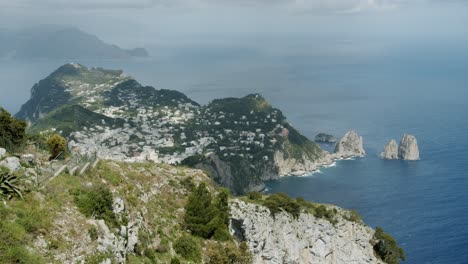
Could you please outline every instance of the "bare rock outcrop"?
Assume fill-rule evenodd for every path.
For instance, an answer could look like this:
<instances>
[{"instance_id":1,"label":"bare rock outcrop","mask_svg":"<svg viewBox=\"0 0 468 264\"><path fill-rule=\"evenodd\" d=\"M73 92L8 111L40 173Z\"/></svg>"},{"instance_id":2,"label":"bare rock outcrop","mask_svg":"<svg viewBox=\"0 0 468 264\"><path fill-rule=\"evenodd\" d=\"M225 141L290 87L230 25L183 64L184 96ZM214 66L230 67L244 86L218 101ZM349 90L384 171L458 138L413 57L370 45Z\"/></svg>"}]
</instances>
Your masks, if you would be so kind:
<instances>
[{"instance_id":1,"label":"bare rock outcrop","mask_svg":"<svg viewBox=\"0 0 468 264\"><path fill-rule=\"evenodd\" d=\"M11 171L16 171L21 169L21 166L19 158L15 157L7 157L2 161L0 162L0 166L8 168Z\"/></svg>"},{"instance_id":2,"label":"bare rock outcrop","mask_svg":"<svg viewBox=\"0 0 468 264\"><path fill-rule=\"evenodd\" d=\"M335 152L334 150L335 155L338 158L361 157L365 157L366 153L363 146L363 138L357 134L354 130L353 130L346 132L345 136L338 141L335 147Z\"/></svg>"},{"instance_id":3,"label":"bare rock outcrop","mask_svg":"<svg viewBox=\"0 0 468 264\"><path fill-rule=\"evenodd\" d=\"M353 263L357 264L372 263L383 263L374 254L370 241L375 232L369 227L361 223L353 222L340 218L338 224L334 225L325 219L317 218L310 214L304 213L300 214L298 218L294 218L289 214L284 212L278 213L273 217L267 207L247 203L234 199L231 204L231 232L242 240L246 241L253 255L253 263L269 264L284 263L326 263L343 264ZM344 209L337 208L340 212Z\"/></svg>"},{"instance_id":4,"label":"bare rock outcrop","mask_svg":"<svg viewBox=\"0 0 468 264\"><path fill-rule=\"evenodd\" d=\"M4 148L0 148L0 160L4 157L6 156L6 150Z\"/></svg>"},{"instance_id":5,"label":"bare rock outcrop","mask_svg":"<svg viewBox=\"0 0 468 264\"><path fill-rule=\"evenodd\" d=\"M420 160L419 151L417 140L413 135L408 134L404 134L400 142L398 153L399 158L405 160Z\"/></svg>"},{"instance_id":6,"label":"bare rock outcrop","mask_svg":"<svg viewBox=\"0 0 468 264\"><path fill-rule=\"evenodd\" d=\"M399 147L397 142L395 142L397 141L393 139L389 141L385 147L383 152L380 155L381 158L384 159L392 160L399 159L398 150Z\"/></svg>"}]
</instances>

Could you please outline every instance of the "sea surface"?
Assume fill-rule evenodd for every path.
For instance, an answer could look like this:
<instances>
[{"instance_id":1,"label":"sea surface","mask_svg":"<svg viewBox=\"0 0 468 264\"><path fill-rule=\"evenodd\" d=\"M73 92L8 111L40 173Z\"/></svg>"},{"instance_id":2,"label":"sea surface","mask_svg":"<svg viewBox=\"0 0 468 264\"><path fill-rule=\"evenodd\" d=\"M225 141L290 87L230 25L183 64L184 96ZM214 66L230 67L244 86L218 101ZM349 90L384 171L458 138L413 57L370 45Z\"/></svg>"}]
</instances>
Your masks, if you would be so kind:
<instances>
[{"instance_id":1,"label":"sea surface","mask_svg":"<svg viewBox=\"0 0 468 264\"><path fill-rule=\"evenodd\" d=\"M364 139L367 156L361 159L339 161L333 166L304 177L288 177L267 183L269 193L284 192L293 197L301 197L316 202L336 204L345 208L358 210L367 224L373 227L380 226L395 237L407 253L407 263L416 264L427 263L468 264L468 62L467 45L421 47L417 45L393 46L378 44L364 50L351 49L349 43L337 43L329 49L293 49L289 52L278 52L273 48L266 51L254 45L198 45L154 48L152 58L123 61L76 61L87 66L100 66L124 70L145 85L181 91L200 103L206 103L215 98L230 96L241 96L256 92L263 94L273 105L281 109L292 124L311 139L319 132L327 132L339 137L354 128ZM24 61L0 60L0 105L15 113L29 97L29 91L33 84L67 61L52 61L46 60ZM393 138L399 140L404 133L414 134L419 142L421 161L411 162L381 160L378 156L387 141ZM322 145L326 149L333 149L331 145Z\"/></svg>"}]
</instances>

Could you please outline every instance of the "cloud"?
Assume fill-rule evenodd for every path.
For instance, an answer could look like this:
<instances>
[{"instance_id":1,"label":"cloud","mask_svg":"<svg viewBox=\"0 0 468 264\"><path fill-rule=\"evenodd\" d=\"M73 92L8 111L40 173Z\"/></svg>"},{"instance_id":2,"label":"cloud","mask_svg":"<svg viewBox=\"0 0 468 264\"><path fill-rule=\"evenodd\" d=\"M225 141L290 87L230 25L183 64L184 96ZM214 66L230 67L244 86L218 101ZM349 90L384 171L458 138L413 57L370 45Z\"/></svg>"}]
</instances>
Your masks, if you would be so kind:
<instances>
[{"instance_id":1,"label":"cloud","mask_svg":"<svg viewBox=\"0 0 468 264\"><path fill-rule=\"evenodd\" d=\"M139 10L164 9L178 9L191 10L215 8L260 8L264 9L273 8L286 12L295 14L300 13L329 14L344 14L393 10L406 7L412 5L438 3L463 3L467 0L13 0L0 0L0 13L5 12L9 9L14 9L20 11L28 11L44 10L51 11L56 10L83 11L90 10L94 11L105 10L119 10L134 9Z\"/></svg>"},{"instance_id":2,"label":"cloud","mask_svg":"<svg viewBox=\"0 0 468 264\"><path fill-rule=\"evenodd\" d=\"M209 6L254 6L287 8L288 10L299 11L315 11L338 12L355 12L367 10L375 10L392 8L407 0L78 0L13 0L0 0L0 9L12 8L41 9L57 8L64 9L142 9L158 7L188 7L201 8Z\"/></svg>"}]
</instances>

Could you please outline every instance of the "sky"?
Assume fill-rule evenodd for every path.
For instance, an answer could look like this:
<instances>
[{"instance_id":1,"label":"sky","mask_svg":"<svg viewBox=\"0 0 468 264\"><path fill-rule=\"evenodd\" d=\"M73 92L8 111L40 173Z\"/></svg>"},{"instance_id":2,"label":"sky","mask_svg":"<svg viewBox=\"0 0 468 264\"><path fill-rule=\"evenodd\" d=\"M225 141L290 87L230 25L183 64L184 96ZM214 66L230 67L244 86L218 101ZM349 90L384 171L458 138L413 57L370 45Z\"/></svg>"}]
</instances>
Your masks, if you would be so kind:
<instances>
[{"instance_id":1,"label":"sky","mask_svg":"<svg viewBox=\"0 0 468 264\"><path fill-rule=\"evenodd\" d=\"M442 40L447 39L454 42L468 39L468 1L458 0L79 0L0 0L0 28L24 28L47 24L71 25L97 35L108 42L119 44L123 46L147 46L161 44L169 45L187 43L226 41L231 42L239 38L252 38L267 41L269 37L286 37L290 36L339 38L345 41L351 39L364 39L423 40L427 38Z\"/></svg>"}]
</instances>

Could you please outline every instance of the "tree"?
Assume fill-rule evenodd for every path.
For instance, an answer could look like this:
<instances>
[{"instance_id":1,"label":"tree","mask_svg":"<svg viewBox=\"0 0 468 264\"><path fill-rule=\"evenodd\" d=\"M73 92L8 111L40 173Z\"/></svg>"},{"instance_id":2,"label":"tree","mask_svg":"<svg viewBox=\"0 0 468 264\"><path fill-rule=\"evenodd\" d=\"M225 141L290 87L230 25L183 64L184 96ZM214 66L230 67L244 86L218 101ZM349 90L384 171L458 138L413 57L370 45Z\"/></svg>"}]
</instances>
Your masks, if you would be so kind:
<instances>
[{"instance_id":1,"label":"tree","mask_svg":"<svg viewBox=\"0 0 468 264\"><path fill-rule=\"evenodd\" d=\"M26 122L13 118L10 113L0 107L0 146L5 148L11 151L16 149L24 144L26 138L26 134L25 130L27 126Z\"/></svg>"},{"instance_id":2,"label":"tree","mask_svg":"<svg viewBox=\"0 0 468 264\"><path fill-rule=\"evenodd\" d=\"M199 236L206 238L208 238L213 234L208 226L209 222L213 219L212 197L205 184L206 183L200 183L196 189L190 194L185 210L186 210L185 217L185 222L188 228L194 235Z\"/></svg>"},{"instance_id":3,"label":"tree","mask_svg":"<svg viewBox=\"0 0 468 264\"><path fill-rule=\"evenodd\" d=\"M230 214L228 201L229 195L227 189L221 189L215 200L213 201L211 194L204 183L200 183L197 188L193 191L189 197L188 202L185 208L186 211L185 216L185 223L187 227L192 233L193 235L205 238L213 238L217 240L229 240L230 236L228 229Z\"/></svg>"},{"instance_id":4,"label":"tree","mask_svg":"<svg viewBox=\"0 0 468 264\"><path fill-rule=\"evenodd\" d=\"M57 134L53 134L47 141L47 145L50 153L51 155L51 159L53 159L57 158L60 154L64 153L66 149L67 143L66 139L61 136Z\"/></svg>"}]
</instances>

